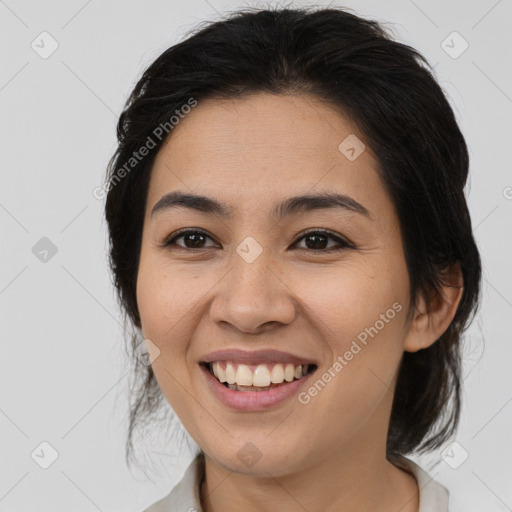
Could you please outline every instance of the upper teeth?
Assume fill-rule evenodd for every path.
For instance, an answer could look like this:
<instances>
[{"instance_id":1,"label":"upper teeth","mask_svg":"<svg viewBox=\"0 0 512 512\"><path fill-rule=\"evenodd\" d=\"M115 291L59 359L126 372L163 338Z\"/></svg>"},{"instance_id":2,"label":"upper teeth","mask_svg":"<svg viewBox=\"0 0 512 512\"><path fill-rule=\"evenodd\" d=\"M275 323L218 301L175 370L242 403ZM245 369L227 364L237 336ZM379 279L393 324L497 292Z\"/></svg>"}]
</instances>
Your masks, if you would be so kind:
<instances>
[{"instance_id":1,"label":"upper teeth","mask_svg":"<svg viewBox=\"0 0 512 512\"><path fill-rule=\"evenodd\" d=\"M272 383L277 384L281 383L285 380L289 382L300 378L308 372L308 365L300 365L273 363L271 369L265 364L261 364L254 367L254 371L252 371L250 366L243 364L238 364L230 362L225 362L225 367L221 366L221 362L217 361L209 364L214 374L222 383L234 384L242 386L248 386L267 387Z\"/></svg>"}]
</instances>

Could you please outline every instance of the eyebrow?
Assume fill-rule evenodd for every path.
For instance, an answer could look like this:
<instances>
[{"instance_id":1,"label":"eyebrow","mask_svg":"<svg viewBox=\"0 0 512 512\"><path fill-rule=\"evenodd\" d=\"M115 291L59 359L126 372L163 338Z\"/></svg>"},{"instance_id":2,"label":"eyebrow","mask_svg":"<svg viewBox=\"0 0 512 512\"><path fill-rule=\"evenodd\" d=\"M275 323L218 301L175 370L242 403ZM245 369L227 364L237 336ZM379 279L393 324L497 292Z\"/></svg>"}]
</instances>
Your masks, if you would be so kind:
<instances>
[{"instance_id":1,"label":"eyebrow","mask_svg":"<svg viewBox=\"0 0 512 512\"><path fill-rule=\"evenodd\" d=\"M341 209L360 214L370 219L372 218L368 210L361 204L349 196L332 192L323 192L323 193L294 196L286 199L274 206L270 213L271 218L279 220L295 214L302 214L309 211L324 209ZM151 215L173 208L183 207L205 213L230 219L234 216L231 208L224 202L201 195L173 191L163 196L152 208Z\"/></svg>"}]
</instances>

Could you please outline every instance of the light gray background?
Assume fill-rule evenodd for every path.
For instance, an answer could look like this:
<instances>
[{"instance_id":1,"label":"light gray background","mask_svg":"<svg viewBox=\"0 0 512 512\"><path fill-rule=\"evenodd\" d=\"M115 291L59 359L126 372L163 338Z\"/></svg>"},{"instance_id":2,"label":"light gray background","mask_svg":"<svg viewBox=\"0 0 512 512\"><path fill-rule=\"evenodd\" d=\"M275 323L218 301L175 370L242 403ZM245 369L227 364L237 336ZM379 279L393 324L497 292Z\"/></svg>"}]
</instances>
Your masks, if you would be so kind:
<instances>
[{"instance_id":1,"label":"light gray background","mask_svg":"<svg viewBox=\"0 0 512 512\"><path fill-rule=\"evenodd\" d=\"M218 19L223 12L243 5L235 1L215 0L163 1L37 1L0 0L0 129L1 153L0 223L1 231L0 302L1 328L0 387L0 511L139 511L169 491L190 461L190 453L179 454L176 446L163 446L151 438L148 445L162 469L156 482L146 481L143 474L126 470L123 457L125 424L127 371L121 350L121 318L115 302L106 263L106 238L102 201L93 198L92 190L100 185L107 162L115 147L115 123L125 100L145 66L200 21ZM369 0L337 3L354 9L361 15L393 23L396 38L419 49L435 66L438 79L451 100L469 147L471 163L468 199L484 266L483 305L465 340L464 411L456 441L470 456L455 470L438 453L414 459L453 492L476 488L487 498L486 512L512 509L512 442L511 330L512 300L511 256L512 180L510 161L512 106L511 36L512 0L451 1L399 0L382 2ZM48 469L42 469L30 455L44 440L54 447L60 456ZM469 48L456 59L447 54L441 43L455 30L468 42ZM45 60L30 45L45 30L58 42L58 49ZM43 263L31 250L42 237L50 238L58 252ZM452 455L452 465L461 463L460 447ZM461 48L462 40L447 41L456 50Z\"/></svg>"}]
</instances>

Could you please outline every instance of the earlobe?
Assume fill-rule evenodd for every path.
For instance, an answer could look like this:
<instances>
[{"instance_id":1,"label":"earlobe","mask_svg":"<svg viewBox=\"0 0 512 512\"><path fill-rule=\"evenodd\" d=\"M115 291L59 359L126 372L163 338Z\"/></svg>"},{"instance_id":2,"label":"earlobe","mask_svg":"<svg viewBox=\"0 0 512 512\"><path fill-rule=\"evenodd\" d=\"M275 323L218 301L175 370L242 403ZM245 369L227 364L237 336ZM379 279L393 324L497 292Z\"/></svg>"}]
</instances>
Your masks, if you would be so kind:
<instances>
[{"instance_id":1,"label":"earlobe","mask_svg":"<svg viewBox=\"0 0 512 512\"><path fill-rule=\"evenodd\" d=\"M431 346L447 330L455 315L461 299L463 291L463 277L460 265L457 261L443 271L442 276L441 295L430 290L430 311L427 310L427 302L424 294L418 291L417 302L417 308L411 321L404 342L404 351L414 352Z\"/></svg>"}]
</instances>

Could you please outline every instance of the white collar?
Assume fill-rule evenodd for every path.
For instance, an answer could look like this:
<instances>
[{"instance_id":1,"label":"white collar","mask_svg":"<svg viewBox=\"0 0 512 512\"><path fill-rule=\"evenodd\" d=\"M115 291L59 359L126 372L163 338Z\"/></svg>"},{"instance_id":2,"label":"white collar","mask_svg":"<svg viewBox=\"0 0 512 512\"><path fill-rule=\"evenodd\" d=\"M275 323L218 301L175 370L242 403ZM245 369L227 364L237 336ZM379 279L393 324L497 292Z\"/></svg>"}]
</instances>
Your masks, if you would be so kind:
<instances>
[{"instance_id":1,"label":"white collar","mask_svg":"<svg viewBox=\"0 0 512 512\"><path fill-rule=\"evenodd\" d=\"M172 512L178 510L185 512L202 512L200 497L200 490L205 471L203 454L199 453L188 466L180 482L174 487L170 493L144 510L143 512ZM449 491L434 479L414 461L402 456L399 461L399 466L414 475L418 483L420 500L419 512L448 512Z\"/></svg>"}]
</instances>

